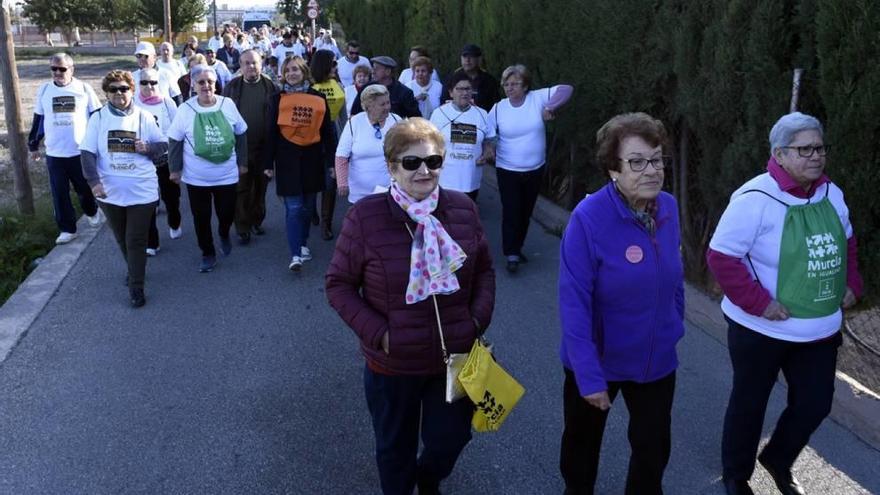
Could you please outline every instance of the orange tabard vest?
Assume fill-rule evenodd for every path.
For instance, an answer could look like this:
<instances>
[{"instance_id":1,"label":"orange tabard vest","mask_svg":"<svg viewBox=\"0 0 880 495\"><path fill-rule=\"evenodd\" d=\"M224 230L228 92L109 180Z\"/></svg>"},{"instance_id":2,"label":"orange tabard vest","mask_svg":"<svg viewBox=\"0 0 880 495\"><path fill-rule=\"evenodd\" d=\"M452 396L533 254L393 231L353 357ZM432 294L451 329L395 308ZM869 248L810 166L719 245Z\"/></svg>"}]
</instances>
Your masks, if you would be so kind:
<instances>
[{"instance_id":1,"label":"orange tabard vest","mask_svg":"<svg viewBox=\"0 0 880 495\"><path fill-rule=\"evenodd\" d=\"M280 99L277 123L284 138L293 143L302 146L312 145L319 142L321 138L320 131L326 111L326 104L324 99L319 96L305 93L283 94Z\"/></svg>"}]
</instances>

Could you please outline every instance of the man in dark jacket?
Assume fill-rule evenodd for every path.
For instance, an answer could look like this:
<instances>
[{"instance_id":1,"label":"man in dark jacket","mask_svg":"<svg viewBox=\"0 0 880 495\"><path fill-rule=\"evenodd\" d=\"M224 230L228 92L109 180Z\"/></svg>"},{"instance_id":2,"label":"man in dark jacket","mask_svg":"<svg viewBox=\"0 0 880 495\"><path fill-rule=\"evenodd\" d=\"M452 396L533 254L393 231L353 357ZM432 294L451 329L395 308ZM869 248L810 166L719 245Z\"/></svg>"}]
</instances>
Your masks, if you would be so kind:
<instances>
[{"instance_id":1,"label":"man in dark jacket","mask_svg":"<svg viewBox=\"0 0 880 495\"><path fill-rule=\"evenodd\" d=\"M248 172L240 177L238 182L235 218L235 225L241 245L249 243L252 231L258 235L265 234L261 225L266 216L265 196L269 179L263 174L262 155L266 133L266 116L271 98L279 90L267 76L262 74L262 57L258 51L251 49L244 51L240 57L241 74L230 81L223 89L223 95L232 99L247 124L248 152Z\"/></svg>"},{"instance_id":2,"label":"man in dark jacket","mask_svg":"<svg viewBox=\"0 0 880 495\"><path fill-rule=\"evenodd\" d=\"M391 112L402 117L421 117L421 115L418 104L411 89L400 83L394 75L394 70L398 65L391 57L385 56L378 56L371 59L373 66L373 80L367 83L364 87L374 84L382 84L388 88L391 102ZM360 92L352 104L351 115L355 115L363 111L361 107Z\"/></svg>"},{"instance_id":3,"label":"man in dark jacket","mask_svg":"<svg viewBox=\"0 0 880 495\"><path fill-rule=\"evenodd\" d=\"M453 74L463 70L470 78L474 92L473 97L473 101L475 105L489 112L494 104L500 100L500 86L498 80L481 68L482 60L482 51L479 46L472 44L468 44L463 47L461 54L461 66ZM444 103L450 99L448 83L441 94ZM451 81L451 76L447 81Z\"/></svg>"}]
</instances>

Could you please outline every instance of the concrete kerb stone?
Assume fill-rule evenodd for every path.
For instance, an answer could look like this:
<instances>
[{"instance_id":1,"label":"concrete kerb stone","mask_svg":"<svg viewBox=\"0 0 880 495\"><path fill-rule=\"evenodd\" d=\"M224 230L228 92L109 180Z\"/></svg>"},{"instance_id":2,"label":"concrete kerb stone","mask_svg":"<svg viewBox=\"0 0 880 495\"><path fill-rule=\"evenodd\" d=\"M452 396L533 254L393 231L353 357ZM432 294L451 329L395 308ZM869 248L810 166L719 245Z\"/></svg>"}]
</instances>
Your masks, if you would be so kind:
<instances>
[{"instance_id":1,"label":"concrete kerb stone","mask_svg":"<svg viewBox=\"0 0 880 495\"><path fill-rule=\"evenodd\" d=\"M880 450L880 396L844 373L837 371L833 408L830 415L833 420L850 431L874 449ZM726 347L727 343L727 324L718 302L690 284L685 284L686 302L686 320L693 325ZM557 205L543 196L539 196L532 218L549 232L561 234L567 225L571 212ZM497 190L497 181L494 167L484 166L483 183ZM780 376L780 383L785 386L784 378Z\"/></svg>"},{"instance_id":2,"label":"concrete kerb stone","mask_svg":"<svg viewBox=\"0 0 880 495\"><path fill-rule=\"evenodd\" d=\"M18 342L22 339L83 253L92 242L103 226L91 227L84 216L79 219L77 226L78 237L70 243L55 246L43 259L39 265L24 281L0 309L0 366L4 362Z\"/></svg>"}]
</instances>

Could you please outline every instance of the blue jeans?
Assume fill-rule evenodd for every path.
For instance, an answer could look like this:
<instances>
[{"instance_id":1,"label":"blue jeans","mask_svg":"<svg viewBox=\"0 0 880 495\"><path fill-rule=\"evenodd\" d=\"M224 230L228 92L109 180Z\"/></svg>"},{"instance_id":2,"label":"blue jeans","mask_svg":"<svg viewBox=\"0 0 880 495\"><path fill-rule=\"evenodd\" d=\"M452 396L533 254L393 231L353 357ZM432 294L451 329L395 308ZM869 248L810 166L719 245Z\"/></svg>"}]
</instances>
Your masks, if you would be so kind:
<instances>
[{"instance_id":1,"label":"blue jeans","mask_svg":"<svg viewBox=\"0 0 880 495\"><path fill-rule=\"evenodd\" d=\"M70 185L72 184L84 213L89 216L95 215L99 209L92 192L83 175L79 155L65 158L46 156L46 163L48 171L54 210L54 218L61 232L76 233L76 213L70 197Z\"/></svg>"},{"instance_id":2,"label":"blue jeans","mask_svg":"<svg viewBox=\"0 0 880 495\"><path fill-rule=\"evenodd\" d=\"M301 248L307 244L311 222L311 218L315 210L316 198L316 193L308 193L303 195L293 196L281 196L285 207L285 216L287 237L291 256L301 256Z\"/></svg>"}]
</instances>

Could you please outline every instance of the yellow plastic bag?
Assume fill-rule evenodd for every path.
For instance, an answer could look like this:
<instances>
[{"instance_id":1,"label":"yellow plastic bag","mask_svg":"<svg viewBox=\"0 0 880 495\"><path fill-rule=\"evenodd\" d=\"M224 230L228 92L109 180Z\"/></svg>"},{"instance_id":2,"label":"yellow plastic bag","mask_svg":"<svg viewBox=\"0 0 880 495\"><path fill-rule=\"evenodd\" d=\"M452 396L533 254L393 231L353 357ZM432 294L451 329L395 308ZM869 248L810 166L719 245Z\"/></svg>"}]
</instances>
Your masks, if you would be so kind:
<instances>
[{"instance_id":1,"label":"yellow plastic bag","mask_svg":"<svg viewBox=\"0 0 880 495\"><path fill-rule=\"evenodd\" d=\"M497 431L508 415L523 395L526 390L495 361L491 353L483 343L478 338L473 346L459 376L459 381L476 407L472 422L473 427L477 432Z\"/></svg>"}]
</instances>

